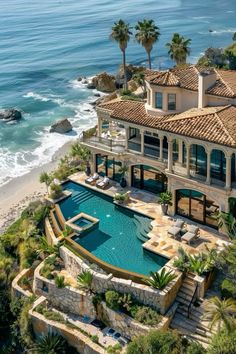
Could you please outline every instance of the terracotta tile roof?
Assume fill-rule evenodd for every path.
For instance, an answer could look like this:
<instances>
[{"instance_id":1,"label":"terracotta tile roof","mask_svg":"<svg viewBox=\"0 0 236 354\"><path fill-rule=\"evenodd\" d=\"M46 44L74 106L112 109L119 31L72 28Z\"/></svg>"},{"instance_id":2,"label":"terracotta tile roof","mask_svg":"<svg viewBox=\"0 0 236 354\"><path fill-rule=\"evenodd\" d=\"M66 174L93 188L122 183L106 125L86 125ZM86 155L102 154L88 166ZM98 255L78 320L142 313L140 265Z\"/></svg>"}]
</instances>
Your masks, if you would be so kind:
<instances>
[{"instance_id":1,"label":"terracotta tile roof","mask_svg":"<svg viewBox=\"0 0 236 354\"><path fill-rule=\"evenodd\" d=\"M236 71L226 70L217 70L217 79L215 85L207 90L207 93L214 95L227 97L232 98L236 97Z\"/></svg>"},{"instance_id":2,"label":"terracotta tile roof","mask_svg":"<svg viewBox=\"0 0 236 354\"><path fill-rule=\"evenodd\" d=\"M113 118L121 120L135 124L144 126L149 127L155 127L158 121L164 117L162 116L154 116L147 114L144 103L135 101L124 101L120 100L118 101L111 101L107 103L99 105L98 109L99 108L105 109L110 111L111 118Z\"/></svg>"},{"instance_id":3,"label":"terracotta tile roof","mask_svg":"<svg viewBox=\"0 0 236 354\"><path fill-rule=\"evenodd\" d=\"M208 141L223 145L234 147L236 148L236 107L234 106L208 107L200 109L196 108L174 115L164 115L154 116L147 113L143 102L129 101L119 101L115 100L98 106L109 111L112 118L131 123L160 130L194 138L201 140Z\"/></svg>"},{"instance_id":4,"label":"terracotta tile roof","mask_svg":"<svg viewBox=\"0 0 236 354\"><path fill-rule=\"evenodd\" d=\"M165 71L160 71L146 70L146 80L151 84L163 86L174 86L184 88L189 90L198 91L198 76L201 71L206 70L202 67L193 65L185 65L187 66L173 68L169 70ZM223 97L227 97L232 98L236 97L236 71L225 70L221 70L211 69L214 70L217 76L217 79L214 85L207 90L206 93Z\"/></svg>"},{"instance_id":5,"label":"terracotta tile roof","mask_svg":"<svg viewBox=\"0 0 236 354\"><path fill-rule=\"evenodd\" d=\"M171 118L168 118L159 125L159 129L167 131L178 134L187 136L228 146L236 147L236 106L224 106L222 107L208 107L201 109L192 109L182 113L178 114Z\"/></svg>"}]
</instances>

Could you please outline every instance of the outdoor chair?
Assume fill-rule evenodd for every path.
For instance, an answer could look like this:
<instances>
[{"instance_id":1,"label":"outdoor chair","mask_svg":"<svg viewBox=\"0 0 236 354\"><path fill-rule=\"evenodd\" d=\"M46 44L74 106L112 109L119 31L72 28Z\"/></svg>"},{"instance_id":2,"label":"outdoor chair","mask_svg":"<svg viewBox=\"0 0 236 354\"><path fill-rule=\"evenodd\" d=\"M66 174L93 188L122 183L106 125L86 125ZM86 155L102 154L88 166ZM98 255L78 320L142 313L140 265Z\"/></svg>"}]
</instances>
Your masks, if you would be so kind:
<instances>
[{"instance_id":1,"label":"outdoor chair","mask_svg":"<svg viewBox=\"0 0 236 354\"><path fill-rule=\"evenodd\" d=\"M179 236L181 229L180 227L175 226L171 226L168 230L167 232L170 236L175 238L175 239Z\"/></svg>"},{"instance_id":2,"label":"outdoor chair","mask_svg":"<svg viewBox=\"0 0 236 354\"><path fill-rule=\"evenodd\" d=\"M96 186L99 188L103 189L109 185L110 181L108 177L104 177L103 179L96 182Z\"/></svg>"},{"instance_id":3,"label":"outdoor chair","mask_svg":"<svg viewBox=\"0 0 236 354\"><path fill-rule=\"evenodd\" d=\"M178 219L174 222L173 226L177 227L182 229L184 225L185 222L183 220L179 219Z\"/></svg>"},{"instance_id":4,"label":"outdoor chair","mask_svg":"<svg viewBox=\"0 0 236 354\"><path fill-rule=\"evenodd\" d=\"M193 241L200 237L199 227L192 225L188 225L187 228L187 232L182 236L181 237L181 241L185 241L186 242L190 245L192 241Z\"/></svg>"},{"instance_id":5,"label":"outdoor chair","mask_svg":"<svg viewBox=\"0 0 236 354\"><path fill-rule=\"evenodd\" d=\"M93 184L94 183L99 179L99 175L96 173L94 173L93 176L91 176L87 178L86 177L85 183L89 184Z\"/></svg>"}]
</instances>

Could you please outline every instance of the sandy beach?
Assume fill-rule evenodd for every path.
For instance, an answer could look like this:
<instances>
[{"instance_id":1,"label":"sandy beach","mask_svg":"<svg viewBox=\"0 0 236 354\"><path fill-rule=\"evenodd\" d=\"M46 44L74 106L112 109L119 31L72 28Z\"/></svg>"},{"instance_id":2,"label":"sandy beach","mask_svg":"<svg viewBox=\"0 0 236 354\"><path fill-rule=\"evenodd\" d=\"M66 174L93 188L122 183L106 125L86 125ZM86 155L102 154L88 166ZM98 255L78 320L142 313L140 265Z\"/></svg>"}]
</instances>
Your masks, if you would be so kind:
<instances>
[{"instance_id":1,"label":"sandy beach","mask_svg":"<svg viewBox=\"0 0 236 354\"><path fill-rule=\"evenodd\" d=\"M46 192L45 185L39 182L39 176L42 171L49 172L56 168L60 158L66 154L70 148L73 142L68 142L59 149L54 155L51 162L38 167L32 170L28 173L22 176L16 178L12 180L8 183L0 187L0 234L3 233L7 226L8 226L17 219L22 211L29 203L31 201L41 198Z\"/></svg>"}]
</instances>

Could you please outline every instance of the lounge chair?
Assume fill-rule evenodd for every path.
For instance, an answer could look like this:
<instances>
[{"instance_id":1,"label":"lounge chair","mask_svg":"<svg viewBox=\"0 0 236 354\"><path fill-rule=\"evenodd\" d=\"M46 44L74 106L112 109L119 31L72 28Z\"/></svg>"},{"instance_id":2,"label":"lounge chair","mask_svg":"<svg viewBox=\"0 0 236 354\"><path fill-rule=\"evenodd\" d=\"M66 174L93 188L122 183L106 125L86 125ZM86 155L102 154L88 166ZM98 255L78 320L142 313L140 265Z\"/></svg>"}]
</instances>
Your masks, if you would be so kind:
<instances>
[{"instance_id":1,"label":"lounge chair","mask_svg":"<svg viewBox=\"0 0 236 354\"><path fill-rule=\"evenodd\" d=\"M199 228L199 227L192 225L188 225L188 231L181 237L181 241L185 241L186 242L190 245L191 241L193 241L200 237Z\"/></svg>"},{"instance_id":2,"label":"lounge chair","mask_svg":"<svg viewBox=\"0 0 236 354\"><path fill-rule=\"evenodd\" d=\"M94 173L93 176L91 176L87 178L86 177L85 183L92 184L96 182L99 178L99 175L96 173Z\"/></svg>"},{"instance_id":3,"label":"lounge chair","mask_svg":"<svg viewBox=\"0 0 236 354\"><path fill-rule=\"evenodd\" d=\"M103 179L96 182L96 185L98 188L102 188L103 189L109 185L110 181L108 177L104 177Z\"/></svg>"},{"instance_id":4,"label":"lounge chair","mask_svg":"<svg viewBox=\"0 0 236 354\"><path fill-rule=\"evenodd\" d=\"M178 227L182 229L184 225L184 221L180 219L178 219L174 222L173 226Z\"/></svg>"},{"instance_id":5,"label":"lounge chair","mask_svg":"<svg viewBox=\"0 0 236 354\"><path fill-rule=\"evenodd\" d=\"M172 226L168 229L167 233L176 239L180 233L181 229L181 228L176 226Z\"/></svg>"}]
</instances>

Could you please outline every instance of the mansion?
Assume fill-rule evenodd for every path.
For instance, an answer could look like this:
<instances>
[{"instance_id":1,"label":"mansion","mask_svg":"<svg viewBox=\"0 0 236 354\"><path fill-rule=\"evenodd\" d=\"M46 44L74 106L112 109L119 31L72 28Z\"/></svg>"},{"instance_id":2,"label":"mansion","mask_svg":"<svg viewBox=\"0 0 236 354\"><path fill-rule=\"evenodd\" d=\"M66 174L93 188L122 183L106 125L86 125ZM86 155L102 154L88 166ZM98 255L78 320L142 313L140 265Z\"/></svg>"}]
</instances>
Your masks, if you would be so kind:
<instances>
[{"instance_id":1,"label":"mansion","mask_svg":"<svg viewBox=\"0 0 236 354\"><path fill-rule=\"evenodd\" d=\"M173 204L169 211L172 215L177 214L211 227L217 228L217 222L213 216L218 210L235 213L235 210L230 210L230 198L236 198L236 71L209 69L205 69L191 65L164 71L158 71L146 70L147 101L143 102L117 99L101 104L97 108L98 122L97 135L92 137L82 137L82 143L89 147L93 154L94 170L100 174L118 182L121 178L120 167L125 164L128 168L127 181L129 186L157 194L167 190L171 191L173 198Z\"/></svg>"}]
</instances>

